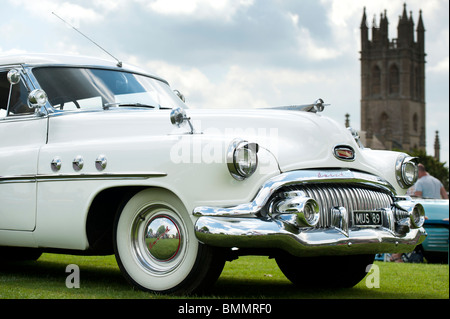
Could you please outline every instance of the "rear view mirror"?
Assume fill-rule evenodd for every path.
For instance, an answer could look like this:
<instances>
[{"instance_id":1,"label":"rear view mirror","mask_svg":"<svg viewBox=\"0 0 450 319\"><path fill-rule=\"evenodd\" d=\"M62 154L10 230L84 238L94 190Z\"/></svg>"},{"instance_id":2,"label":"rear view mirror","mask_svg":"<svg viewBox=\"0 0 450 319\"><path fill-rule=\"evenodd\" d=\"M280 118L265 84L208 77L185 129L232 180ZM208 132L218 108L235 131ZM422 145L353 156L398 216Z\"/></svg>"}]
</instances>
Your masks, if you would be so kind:
<instances>
[{"instance_id":1,"label":"rear view mirror","mask_svg":"<svg viewBox=\"0 0 450 319\"><path fill-rule=\"evenodd\" d=\"M11 69L7 74L8 81L9 81L11 85L14 85L20 82L20 71L17 69Z\"/></svg>"},{"instance_id":2,"label":"rear view mirror","mask_svg":"<svg viewBox=\"0 0 450 319\"><path fill-rule=\"evenodd\" d=\"M8 97L8 99L6 111L6 116L10 115L9 114L10 105L11 101L12 89L13 85L14 85L20 82L21 77L20 74L20 70L16 69L11 69L7 74L7 78L10 83L10 87Z\"/></svg>"}]
</instances>

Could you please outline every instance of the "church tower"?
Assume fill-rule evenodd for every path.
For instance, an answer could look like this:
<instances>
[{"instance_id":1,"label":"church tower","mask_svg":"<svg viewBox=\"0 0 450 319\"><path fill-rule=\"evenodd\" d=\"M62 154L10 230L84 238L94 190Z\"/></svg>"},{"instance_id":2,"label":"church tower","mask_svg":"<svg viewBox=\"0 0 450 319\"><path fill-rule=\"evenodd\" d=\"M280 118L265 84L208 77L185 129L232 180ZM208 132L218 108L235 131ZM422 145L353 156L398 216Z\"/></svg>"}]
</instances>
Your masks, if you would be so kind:
<instances>
[{"instance_id":1,"label":"church tower","mask_svg":"<svg viewBox=\"0 0 450 319\"><path fill-rule=\"evenodd\" d=\"M408 152L414 149L425 150L425 55L425 31L422 19L422 12L420 11L416 30L414 30L414 23L412 13L408 16L405 4L397 26L397 38L390 40L388 33L389 24L386 12L380 14L379 24L373 17L372 26L369 30L365 7L361 24L361 50L360 54L361 66L361 131L368 132L382 144L384 149L400 149Z\"/></svg>"}]
</instances>

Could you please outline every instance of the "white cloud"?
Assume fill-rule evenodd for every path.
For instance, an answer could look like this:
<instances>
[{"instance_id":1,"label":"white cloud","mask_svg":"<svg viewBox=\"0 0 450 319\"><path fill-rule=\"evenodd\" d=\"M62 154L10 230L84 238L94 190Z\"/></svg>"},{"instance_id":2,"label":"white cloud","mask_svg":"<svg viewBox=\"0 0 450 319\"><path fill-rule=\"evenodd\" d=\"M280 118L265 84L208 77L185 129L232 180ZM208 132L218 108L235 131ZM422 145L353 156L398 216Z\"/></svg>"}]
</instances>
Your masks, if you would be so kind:
<instances>
[{"instance_id":1,"label":"white cloud","mask_svg":"<svg viewBox=\"0 0 450 319\"><path fill-rule=\"evenodd\" d=\"M298 53L303 57L310 60L315 61L319 61L337 58L338 56L342 54L341 50L335 48L333 43L328 43L328 46L319 45L308 29L304 27L297 27L297 39Z\"/></svg>"},{"instance_id":2,"label":"white cloud","mask_svg":"<svg viewBox=\"0 0 450 319\"><path fill-rule=\"evenodd\" d=\"M18 6L30 12L33 16L42 18L43 17L47 17L48 21L53 21L52 12L55 12L59 16L74 26L79 27L81 22L99 22L102 20L102 16L93 8L88 8L68 1L46 0L33 1L25 0L8 0L13 5Z\"/></svg>"},{"instance_id":3,"label":"white cloud","mask_svg":"<svg viewBox=\"0 0 450 319\"><path fill-rule=\"evenodd\" d=\"M320 86L332 85L333 80L324 75L313 72L305 72L282 68L252 68L239 65L233 65L226 69L224 74L219 77L205 73L200 69L194 67L188 68L170 64L163 61L148 61L144 63L135 57L130 57L126 59L136 65L144 65L147 69L169 81L173 89L178 89L185 95L188 105L198 108L256 108L285 105L310 103L314 100L305 101L304 96L307 89L302 88L316 86L320 92ZM314 99L320 96L314 95Z\"/></svg>"},{"instance_id":4,"label":"white cloud","mask_svg":"<svg viewBox=\"0 0 450 319\"><path fill-rule=\"evenodd\" d=\"M319 2L293 1L213 0L8 0L1 4L6 16L0 23L0 54L39 51L103 55L100 51L90 43L66 30L60 30L64 25L50 13L53 11L77 27L81 23L80 30L123 60L146 67L168 80L174 89L180 89L186 96L188 104L194 107L260 107L308 103L319 97L332 104L324 114L343 122L345 112L351 113L352 126L358 127L360 107L360 72L359 68L360 32L359 28L364 6L366 10L369 28L375 14L378 22L381 13L387 10L391 40L397 37L397 23L405 1L395 0L323 0ZM412 11L415 24L421 8L426 30L427 76L427 103L427 132L448 123L434 123L441 118L448 118L448 0L407 0L407 12ZM441 134L441 146L442 160L448 160L448 134Z\"/></svg>"},{"instance_id":5,"label":"white cloud","mask_svg":"<svg viewBox=\"0 0 450 319\"><path fill-rule=\"evenodd\" d=\"M137 1L147 5L148 8L158 13L165 15L187 15L192 18L209 19L223 18L226 20L231 20L235 12L241 7L246 7L253 4L253 0L216 0L212 1L208 0L156 0L149 3L144 0L137 0Z\"/></svg>"},{"instance_id":6,"label":"white cloud","mask_svg":"<svg viewBox=\"0 0 450 319\"><path fill-rule=\"evenodd\" d=\"M429 66L427 70L428 72L437 73L441 73L445 74L446 72L448 75L449 71L449 57L447 56L433 65Z\"/></svg>"}]
</instances>

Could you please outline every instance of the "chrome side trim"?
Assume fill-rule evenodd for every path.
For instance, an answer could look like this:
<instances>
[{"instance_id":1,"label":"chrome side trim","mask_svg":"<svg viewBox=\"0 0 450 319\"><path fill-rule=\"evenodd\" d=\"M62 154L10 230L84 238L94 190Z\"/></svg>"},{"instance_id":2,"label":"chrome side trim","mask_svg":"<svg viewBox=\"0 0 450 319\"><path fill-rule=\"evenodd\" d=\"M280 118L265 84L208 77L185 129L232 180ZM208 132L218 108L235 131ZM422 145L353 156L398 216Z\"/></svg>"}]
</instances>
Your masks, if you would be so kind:
<instances>
[{"instance_id":1,"label":"chrome side trim","mask_svg":"<svg viewBox=\"0 0 450 319\"><path fill-rule=\"evenodd\" d=\"M376 176L370 174L343 169L337 169L333 170L307 170L287 172L274 177L268 180L261 188L252 202L239 205L232 207L223 208L213 207L198 207L193 210L194 216L242 216L246 215L255 217L268 200L276 191L282 187L307 183L346 183L350 182L365 185L375 186L386 191L394 197L395 190L388 182Z\"/></svg>"},{"instance_id":2,"label":"chrome side trim","mask_svg":"<svg viewBox=\"0 0 450 319\"><path fill-rule=\"evenodd\" d=\"M142 180L158 177L163 177L167 176L167 173L157 172L146 172L144 173L108 173L96 174L92 173L82 174L70 174L40 175L34 175L12 176L0 176L0 183L24 183L43 182L66 181L89 180L112 180L110 179L131 180L135 179Z\"/></svg>"},{"instance_id":3,"label":"chrome side trim","mask_svg":"<svg viewBox=\"0 0 450 319\"><path fill-rule=\"evenodd\" d=\"M0 176L0 184L13 183L32 183L36 182L36 180L35 176L31 175L24 175L22 176Z\"/></svg>"},{"instance_id":4,"label":"chrome side trim","mask_svg":"<svg viewBox=\"0 0 450 319\"><path fill-rule=\"evenodd\" d=\"M87 180L107 180L114 179L129 180L138 179L143 180L156 177L163 177L168 175L166 173L156 172L147 172L143 173L110 173L96 174L92 173L82 174L75 174L53 175L37 175L36 177L38 182L68 181Z\"/></svg>"}]
</instances>

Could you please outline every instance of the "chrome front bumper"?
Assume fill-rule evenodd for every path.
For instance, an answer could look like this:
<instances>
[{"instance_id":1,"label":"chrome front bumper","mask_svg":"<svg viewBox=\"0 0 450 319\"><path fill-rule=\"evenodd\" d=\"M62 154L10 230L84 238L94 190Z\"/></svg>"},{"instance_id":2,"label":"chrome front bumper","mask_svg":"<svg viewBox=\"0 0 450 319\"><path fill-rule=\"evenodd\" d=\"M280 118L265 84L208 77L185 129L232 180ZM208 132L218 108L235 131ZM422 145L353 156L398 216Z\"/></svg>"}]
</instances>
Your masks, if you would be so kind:
<instances>
[{"instance_id":1,"label":"chrome front bumper","mask_svg":"<svg viewBox=\"0 0 450 319\"><path fill-rule=\"evenodd\" d=\"M284 173L266 182L252 202L228 208L214 207L197 207L193 213L198 217L195 227L197 240L209 245L219 247L282 249L296 256L341 255L410 252L427 237L423 227L423 207L412 202L410 198L396 197L390 184L376 176L347 170L309 170ZM355 222L355 212L378 212L383 221L378 225L360 225ZM305 222L305 216L311 216L310 212L303 211L303 204L310 200L315 201L320 208L320 219L310 218L311 222Z\"/></svg>"}]
</instances>

